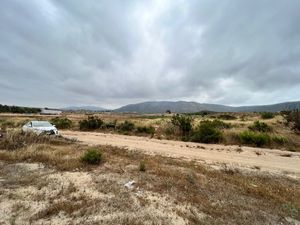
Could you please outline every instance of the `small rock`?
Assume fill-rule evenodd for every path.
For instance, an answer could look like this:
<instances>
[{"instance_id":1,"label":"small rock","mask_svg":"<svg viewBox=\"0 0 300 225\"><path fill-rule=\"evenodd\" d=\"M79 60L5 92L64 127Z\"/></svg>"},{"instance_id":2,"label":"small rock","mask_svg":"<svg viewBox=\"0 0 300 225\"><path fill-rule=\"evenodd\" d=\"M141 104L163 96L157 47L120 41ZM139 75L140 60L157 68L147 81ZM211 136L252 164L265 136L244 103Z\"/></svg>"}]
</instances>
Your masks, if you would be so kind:
<instances>
[{"instance_id":1,"label":"small rock","mask_svg":"<svg viewBox=\"0 0 300 225\"><path fill-rule=\"evenodd\" d=\"M124 185L124 186L129 189L133 189L134 187L135 181L133 180L128 182Z\"/></svg>"}]
</instances>

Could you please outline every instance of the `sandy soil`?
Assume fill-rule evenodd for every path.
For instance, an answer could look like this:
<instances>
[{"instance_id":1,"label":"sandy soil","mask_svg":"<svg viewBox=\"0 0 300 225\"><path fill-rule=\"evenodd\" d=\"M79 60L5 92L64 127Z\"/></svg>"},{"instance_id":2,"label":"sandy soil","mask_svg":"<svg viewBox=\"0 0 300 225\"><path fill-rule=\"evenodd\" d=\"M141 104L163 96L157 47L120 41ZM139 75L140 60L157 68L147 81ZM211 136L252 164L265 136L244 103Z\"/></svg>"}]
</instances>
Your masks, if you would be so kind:
<instances>
[{"instance_id":1,"label":"sandy soil","mask_svg":"<svg viewBox=\"0 0 300 225\"><path fill-rule=\"evenodd\" d=\"M196 143L166 140L151 139L146 137L127 136L125 135L109 134L89 132L69 131L62 131L61 134L68 138L74 138L86 144L93 145L109 145L126 148L130 150L137 150L149 154L158 154L171 157L192 160L201 161L216 168L226 165L235 168L257 170L278 174L287 175L296 179L300 178L300 152L289 152L275 149L257 148L248 147L228 146L212 144L200 144Z\"/></svg>"}]
</instances>

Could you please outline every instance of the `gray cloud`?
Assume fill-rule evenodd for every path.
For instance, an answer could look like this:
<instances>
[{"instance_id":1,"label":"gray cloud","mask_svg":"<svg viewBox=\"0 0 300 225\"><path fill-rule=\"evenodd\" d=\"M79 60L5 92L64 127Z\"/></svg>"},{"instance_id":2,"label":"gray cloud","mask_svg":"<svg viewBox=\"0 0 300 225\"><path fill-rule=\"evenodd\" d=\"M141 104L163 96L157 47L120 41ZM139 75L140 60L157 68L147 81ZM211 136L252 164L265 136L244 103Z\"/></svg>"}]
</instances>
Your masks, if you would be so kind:
<instances>
[{"instance_id":1,"label":"gray cloud","mask_svg":"<svg viewBox=\"0 0 300 225\"><path fill-rule=\"evenodd\" d=\"M300 100L300 31L297 24L300 19L300 2L291 0L287 1L256 0L252 1L230 0L219 1L215 0L185 1L181 0L149 1L103 1L89 0L85 1L33 0L29 1L13 0L3 0L0 10L0 103L25 105L48 106L85 105L89 104L113 107L129 103L150 100L192 100L202 102L230 104L234 105L271 103L290 100Z\"/></svg>"}]
</instances>

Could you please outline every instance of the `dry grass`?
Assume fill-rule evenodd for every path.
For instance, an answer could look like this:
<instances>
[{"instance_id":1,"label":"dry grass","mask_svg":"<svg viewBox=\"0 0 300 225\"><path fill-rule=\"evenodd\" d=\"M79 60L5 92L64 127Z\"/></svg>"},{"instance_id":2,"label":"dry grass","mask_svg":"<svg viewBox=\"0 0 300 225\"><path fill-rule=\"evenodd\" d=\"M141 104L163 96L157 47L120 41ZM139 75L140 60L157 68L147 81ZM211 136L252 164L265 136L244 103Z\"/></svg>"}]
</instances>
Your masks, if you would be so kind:
<instances>
[{"instance_id":1,"label":"dry grass","mask_svg":"<svg viewBox=\"0 0 300 225\"><path fill-rule=\"evenodd\" d=\"M159 156L150 156L135 152L109 146L99 146L105 158L105 163L98 166L87 167L81 163L80 158L88 146L82 146L75 143L70 143L65 145L34 144L14 151L1 151L0 158L10 163L1 166L2 176L5 180L1 189L3 193L0 198L2 202L21 202L28 205L28 200L33 205L43 201L43 207L36 210L24 207L18 207L12 218L16 223L27 219L33 223L42 223L49 220L55 222L58 218L65 223L80 223L83 219L90 224L174 224L177 220L177 224L271 224L279 222L287 223L285 218L292 217L299 220L300 198L300 182L286 178L267 175L245 174L233 168L224 167L224 169L219 171L208 168L196 162L183 161ZM54 169L49 172L47 168L31 171L23 171L15 168L13 163L22 161L39 162ZM136 184L133 190L127 190L123 185L129 180L135 180ZM147 170L140 173L139 166L141 161L146 162ZM28 188L34 190L23 195L24 189ZM78 172L67 172L75 169L80 168ZM16 175L23 179L17 179Z\"/></svg>"},{"instance_id":2,"label":"dry grass","mask_svg":"<svg viewBox=\"0 0 300 225\"><path fill-rule=\"evenodd\" d=\"M230 115L236 117L236 119L226 120L222 120L223 113L215 113L215 114L203 116L197 115L193 115L194 121L193 127L196 127L201 121L206 120L221 119L223 122L231 124L231 128L223 130L224 136L223 144L241 144L237 137L239 133L247 130L250 125L259 120L265 123L273 129L268 135L282 137L288 141L281 143L277 143L273 141L264 147L284 149L282 150L300 151L300 135L295 133L291 128L286 126L284 118L280 115L276 115L274 118L265 120L262 119L260 114L256 113L230 113ZM172 139L177 140L181 139L179 133L170 126L170 123L172 115L168 114L151 114L147 115L133 114L109 113L95 113L94 116L98 116L100 118L106 123L108 123L116 120L118 125L126 120L132 122L137 126L153 126L155 130L154 138L165 139ZM1 121L12 125L7 127L19 127L27 121L34 119L39 119L50 120L56 116L28 115L12 115L0 114L0 125ZM79 121L88 117L88 115L80 113L64 113L62 117L70 119L73 123L72 129L79 130ZM118 132L117 130L111 129L101 129L100 132ZM134 132L128 135L141 135Z\"/></svg>"},{"instance_id":3,"label":"dry grass","mask_svg":"<svg viewBox=\"0 0 300 225\"><path fill-rule=\"evenodd\" d=\"M93 224L289 224L290 217L300 221L300 182L289 178L265 174L260 171L249 173L243 172L226 165L220 170L214 170L194 161L186 161L159 156L151 156L136 152L110 146L97 146L103 154L104 161L101 165L92 166L82 163L81 158L84 153L89 147L66 139L26 135L19 133L9 133L0 142L0 187L0 213L4 214L0 220L0 224L23 224L27 221L36 224L50 223L55 224L78 224L82 223ZM133 189L128 190L123 185L131 179L136 182ZM145 171L140 169L141 162L145 162ZM30 166L40 162L43 166ZM281 156L288 157L288 153Z\"/></svg>"}]
</instances>

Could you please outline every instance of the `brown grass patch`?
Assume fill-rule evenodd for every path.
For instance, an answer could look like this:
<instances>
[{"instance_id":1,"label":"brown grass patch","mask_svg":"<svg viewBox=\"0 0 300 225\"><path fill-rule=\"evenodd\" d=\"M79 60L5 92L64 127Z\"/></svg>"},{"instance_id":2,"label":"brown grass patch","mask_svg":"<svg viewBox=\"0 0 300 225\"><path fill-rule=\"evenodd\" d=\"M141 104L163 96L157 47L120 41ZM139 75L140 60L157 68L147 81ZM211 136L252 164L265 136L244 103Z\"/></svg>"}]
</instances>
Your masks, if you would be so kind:
<instances>
[{"instance_id":1,"label":"brown grass patch","mask_svg":"<svg viewBox=\"0 0 300 225\"><path fill-rule=\"evenodd\" d=\"M48 142L35 141L14 150L0 150L0 159L11 163L18 162L40 162L54 169L55 173L61 174L61 179L56 182L67 181L69 186L60 187L60 183L51 184L52 181L41 177L37 170L34 175L27 171L18 175L28 174L21 179L14 178L9 180L10 173L3 169L1 175L7 180L1 184L5 192L12 194L9 190L32 186L36 197L30 196L31 201L43 201L48 193L43 190L59 189L53 197L48 197L46 206L30 217L32 222L38 220L44 221L54 217L63 212L67 218L82 218L92 215L110 215L117 212L116 217L112 217L107 221L97 221L98 223L109 224L118 223L129 224L143 224L143 219L149 221L153 220L153 216L146 212L149 206L151 210L161 207L171 208L175 215L183 218L190 224L271 224L279 221L286 222L284 218L291 217L299 220L300 198L300 182L283 177L255 173L247 174L232 167L224 166L222 170L214 170L194 161L186 161L159 156L150 156L137 152L110 146L99 146L95 148L102 150L105 160L102 164L95 166L89 166L81 162L82 155L89 147L66 141L62 142ZM83 187L74 184L72 180L75 173L79 175L81 171L88 175L90 183ZM133 180L137 183L132 190L127 190L123 185L129 180ZM171 222L164 217L157 215L155 222L159 224ZM159 199L166 198L158 202L150 199L152 195L159 196ZM143 173L139 172L141 162L146 162ZM15 195L9 200L20 200L22 195ZM76 170L81 169L77 172L64 172ZM73 176L62 176L67 173ZM131 212L138 212L132 216ZM89 195L92 189L93 194Z\"/></svg>"}]
</instances>

